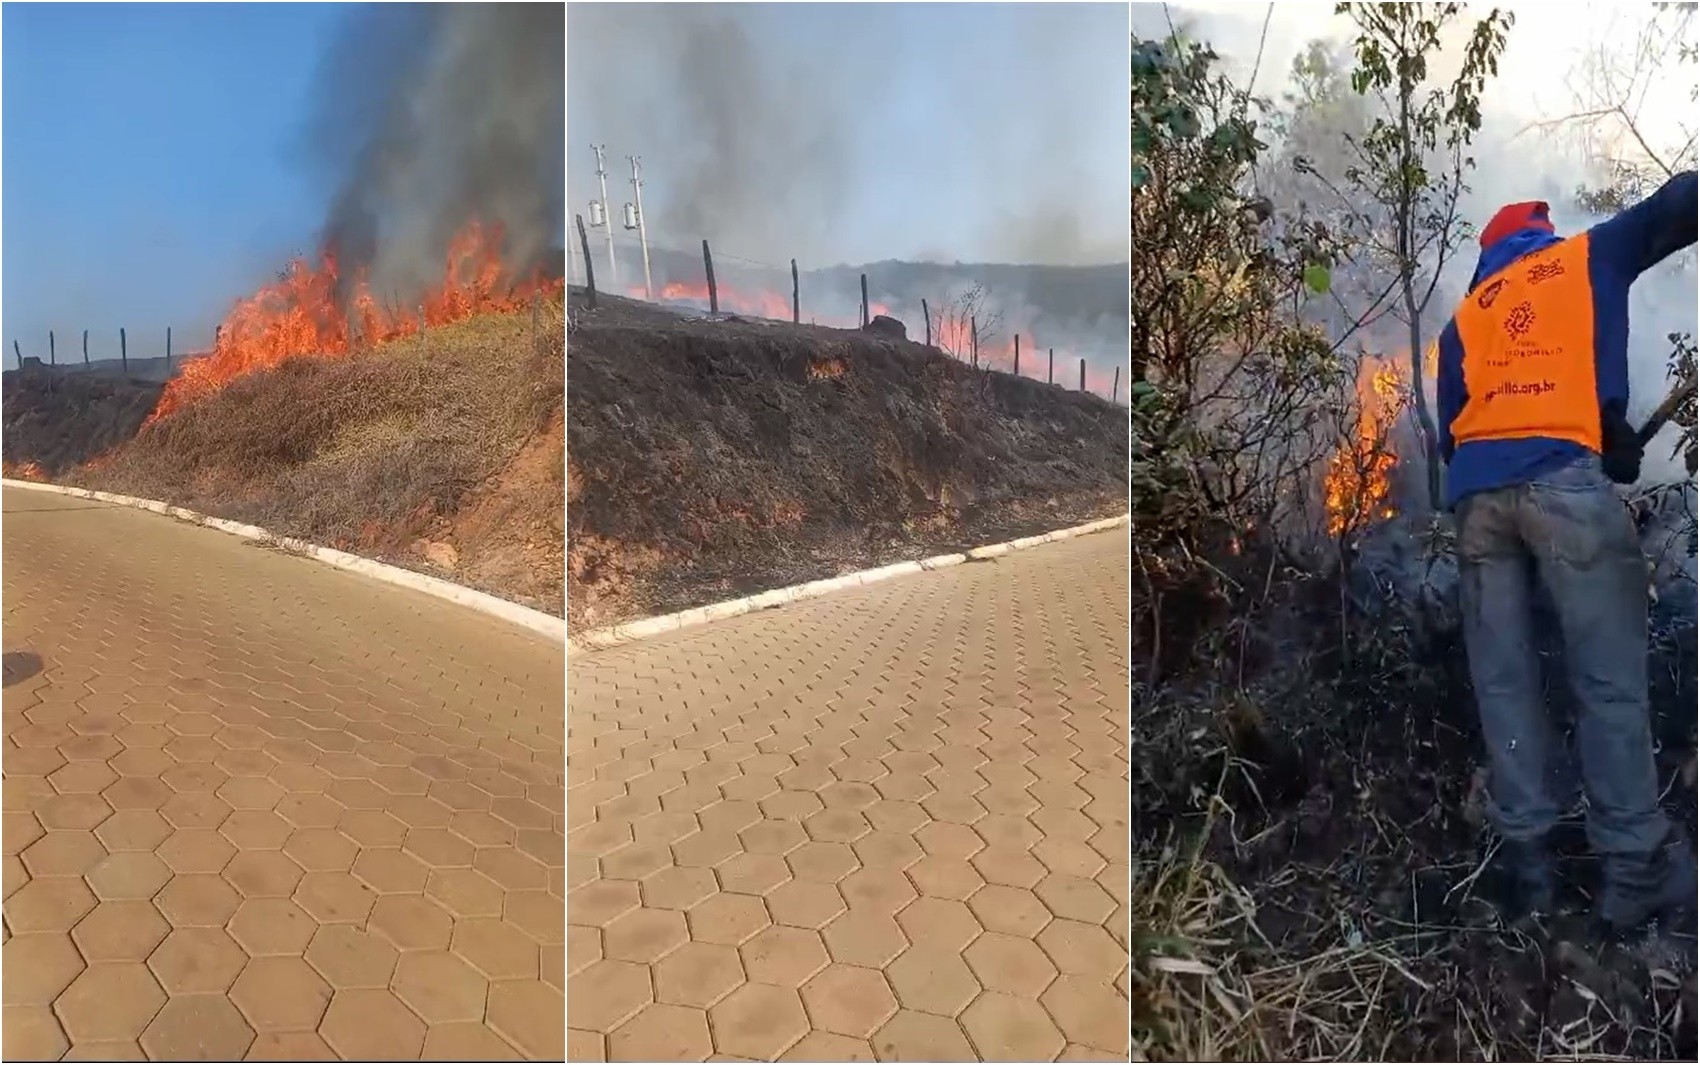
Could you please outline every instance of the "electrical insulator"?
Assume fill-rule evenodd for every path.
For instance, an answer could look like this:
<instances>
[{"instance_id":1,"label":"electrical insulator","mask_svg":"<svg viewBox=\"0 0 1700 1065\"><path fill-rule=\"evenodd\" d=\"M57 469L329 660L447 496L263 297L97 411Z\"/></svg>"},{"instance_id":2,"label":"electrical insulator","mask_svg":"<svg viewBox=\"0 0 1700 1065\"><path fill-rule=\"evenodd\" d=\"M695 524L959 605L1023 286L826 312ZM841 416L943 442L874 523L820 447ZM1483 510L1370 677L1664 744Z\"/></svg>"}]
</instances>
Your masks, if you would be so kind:
<instances>
[{"instance_id":1,"label":"electrical insulator","mask_svg":"<svg viewBox=\"0 0 1700 1065\"><path fill-rule=\"evenodd\" d=\"M591 227L600 227L606 224L605 208L600 201L591 201L589 205L590 223Z\"/></svg>"},{"instance_id":2,"label":"electrical insulator","mask_svg":"<svg viewBox=\"0 0 1700 1065\"><path fill-rule=\"evenodd\" d=\"M624 214L624 228L628 230L634 230L638 228L637 215L636 206L629 202L624 205L623 216Z\"/></svg>"}]
</instances>

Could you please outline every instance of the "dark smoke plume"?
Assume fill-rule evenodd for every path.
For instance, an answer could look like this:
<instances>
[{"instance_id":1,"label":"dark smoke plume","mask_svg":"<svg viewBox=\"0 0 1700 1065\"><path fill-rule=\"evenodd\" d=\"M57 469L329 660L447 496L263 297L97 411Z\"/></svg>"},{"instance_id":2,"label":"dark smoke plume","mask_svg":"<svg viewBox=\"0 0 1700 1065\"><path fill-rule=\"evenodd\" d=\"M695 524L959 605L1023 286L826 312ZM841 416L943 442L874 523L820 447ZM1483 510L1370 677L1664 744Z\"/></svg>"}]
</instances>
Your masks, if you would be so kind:
<instances>
[{"instance_id":1,"label":"dark smoke plume","mask_svg":"<svg viewBox=\"0 0 1700 1065\"><path fill-rule=\"evenodd\" d=\"M564 4L492 3L487 4L377 5L356 11L326 60L319 111L312 131L314 148L336 170L338 187L325 224L324 243L340 257L345 278L364 268L378 293L411 295L441 276L443 257L453 236L473 218L504 227L506 262L520 272L540 266L557 271L564 228Z\"/></svg>"}]
</instances>

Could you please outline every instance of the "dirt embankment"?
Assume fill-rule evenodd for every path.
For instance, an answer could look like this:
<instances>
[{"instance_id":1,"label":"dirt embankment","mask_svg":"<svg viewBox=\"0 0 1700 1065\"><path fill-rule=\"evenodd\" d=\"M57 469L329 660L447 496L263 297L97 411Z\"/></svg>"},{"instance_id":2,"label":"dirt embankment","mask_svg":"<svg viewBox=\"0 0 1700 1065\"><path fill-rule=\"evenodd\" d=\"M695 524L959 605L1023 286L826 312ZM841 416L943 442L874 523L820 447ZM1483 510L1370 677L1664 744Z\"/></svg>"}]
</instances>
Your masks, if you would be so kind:
<instances>
[{"instance_id":1,"label":"dirt embankment","mask_svg":"<svg viewBox=\"0 0 1700 1065\"><path fill-rule=\"evenodd\" d=\"M35 462L55 481L169 502L454 580L559 615L564 614L563 311L559 303L543 306L535 326L530 312L480 317L339 359L302 358L245 378L144 430L140 429L160 386L90 377L7 375L4 444L7 464Z\"/></svg>"},{"instance_id":2,"label":"dirt embankment","mask_svg":"<svg viewBox=\"0 0 1700 1065\"><path fill-rule=\"evenodd\" d=\"M568 349L569 627L595 627L895 561L1035 533L1124 512L1127 506L1127 421L1125 407L1039 382L979 371L921 344L858 332L759 320L695 318L605 295L594 313L573 291Z\"/></svg>"}]
</instances>

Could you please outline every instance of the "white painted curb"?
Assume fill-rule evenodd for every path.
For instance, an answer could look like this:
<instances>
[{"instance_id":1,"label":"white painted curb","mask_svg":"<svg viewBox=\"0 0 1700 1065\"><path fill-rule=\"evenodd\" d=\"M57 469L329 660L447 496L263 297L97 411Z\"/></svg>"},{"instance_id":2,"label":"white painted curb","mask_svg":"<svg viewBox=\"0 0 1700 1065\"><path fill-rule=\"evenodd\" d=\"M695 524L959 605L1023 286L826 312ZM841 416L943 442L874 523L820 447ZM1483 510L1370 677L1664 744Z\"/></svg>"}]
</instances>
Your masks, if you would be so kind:
<instances>
[{"instance_id":1,"label":"white painted curb","mask_svg":"<svg viewBox=\"0 0 1700 1065\"><path fill-rule=\"evenodd\" d=\"M943 569L970 561L991 560L1015 551L1129 525L1131 515L1125 514L1070 528L993 545L982 546L963 553L941 555L920 560L903 562L829 579L818 580L693 609L594 630L567 640L568 655L620 645L712 621L741 615L792 602L815 598L838 590L875 583L896 576Z\"/></svg>"},{"instance_id":2,"label":"white painted curb","mask_svg":"<svg viewBox=\"0 0 1700 1065\"><path fill-rule=\"evenodd\" d=\"M0 485L93 500L116 505L142 509L230 533L241 538L273 544L293 554L310 557L328 565L447 600L502 620L556 641L566 641L566 620L477 590L423 574L293 538L279 536L261 528L198 513L166 503L63 485L3 478Z\"/></svg>"}]
</instances>

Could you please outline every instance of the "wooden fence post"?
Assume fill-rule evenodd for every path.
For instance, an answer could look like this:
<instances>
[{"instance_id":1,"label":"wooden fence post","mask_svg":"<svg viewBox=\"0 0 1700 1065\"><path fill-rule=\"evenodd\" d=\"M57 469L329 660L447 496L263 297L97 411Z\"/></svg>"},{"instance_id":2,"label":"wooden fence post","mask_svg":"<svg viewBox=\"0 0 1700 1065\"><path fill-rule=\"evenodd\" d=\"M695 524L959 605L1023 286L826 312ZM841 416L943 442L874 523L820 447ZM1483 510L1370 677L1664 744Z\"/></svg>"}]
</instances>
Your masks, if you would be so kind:
<instances>
[{"instance_id":1,"label":"wooden fence post","mask_svg":"<svg viewBox=\"0 0 1700 1065\"><path fill-rule=\"evenodd\" d=\"M55 337L54 333L51 329L49 334L50 348L50 365L56 365L56 356Z\"/></svg>"},{"instance_id":2,"label":"wooden fence post","mask_svg":"<svg viewBox=\"0 0 1700 1065\"><path fill-rule=\"evenodd\" d=\"M125 327L120 327L121 353L121 369L123 373L127 374L127 340Z\"/></svg>"},{"instance_id":3,"label":"wooden fence post","mask_svg":"<svg viewBox=\"0 0 1700 1065\"><path fill-rule=\"evenodd\" d=\"M932 334L930 318L930 312L927 301L923 297L922 303L925 327L926 343L929 347L932 343Z\"/></svg>"},{"instance_id":4,"label":"wooden fence post","mask_svg":"<svg viewBox=\"0 0 1700 1065\"><path fill-rule=\"evenodd\" d=\"M718 299L717 286L709 243L705 237L702 242L703 253L711 314L718 314Z\"/></svg>"},{"instance_id":5,"label":"wooden fence post","mask_svg":"<svg viewBox=\"0 0 1700 1065\"><path fill-rule=\"evenodd\" d=\"M88 367L90 363L88 351L88 330L83 330L82 345L85 367Z\"/></svg>"},{"instance_id":6,"label":"wooden fence post","mask_svg":"<svg viewBox=\"0 0 1700 1065\"><path fill-rule=\"evenodd\" d=\"M596 309L597 297L594 276L594 268L591 259L586 228L581 214L575 214L576 227L580 238L585 268L586 278L587 306L591 311Z\"/></svg>"},{"instance_id":7,"label":"wooden fence post","mask_svg":"<svg viewBox=\"0 0 1700 1065\"><path fill-rule=\"evenodd\" d=\"M1014 334L1014 359L1013 372L1015 376L1020 376L1020 340L1019 333Z\"/></svg>"},{"instance_id":8,"label":"wooden fence post","mask_svg":"<svg viewBox=\"0 0 1700 1065\"><path fill-rule=\"evenodd\" d=\"M869 323L870 319L867 277L864 272L860 275L861 297L861 325L865 328Z\"/></svg>"},{"instance_id":9,"label":"wooden fence post","mask_svg":"<svg viewBox=\"0 0 1700 1065\"><path fill-rule=\"evenodd\" d=\"M800 324L800 290L799 275L796 261L793 257L791 261L791 271L793 283L793 324Z\"/></svg>"},{"instance_id":10,"label":"wooden fence post","mask_svg":"<svg viewBox=\"0 0 1700 1065\"><path fill-rule=\"evenodd\" d=\"M977 321L976 317L971 315L971 365L978 368L978 348Z\"/></svg>"},{"instance_id":11,"label":"wooden fence post","mask_svg":"<svg viewBox=\"0 0 1700 1065\"><path fill-rule=\"evenodd\" d=\"M1119 365L1114 368L1112 388L1110 399L1113 404L1116 400L1119 389Z\"/></svg>"},{"instance_id":12,"label":"wooden fence post","mask_svg":"<svg viewBox=\"0 0 1700 1065\"><path fill-rule=\"evenodd\" d=\"M1086 360L1082 357L1079 361L1079 378L1080 384L1079 389L1082 393L1086 391Z\"/></svg>"},{"instance_id":13,"label":"wooden fence post","mask_svg":"<svg viewBox=\"0 0 1700 1065\"><path fill-rule=\"evenodd\" d=\"M1047 384L1054 384L1054 348L1049 348L1048 353Z\"/></svg>"},{"instance_id":14,"label":"wooden fence post","mask_svg":"<svg viewBox=\"0 0 1700 1065\"><path fill-rule=\"evenodd\" d=\"M165 366L168 380L171 373L172 345L172 329L168 325L167 330L165 354Z\"/></svg>"}]
</instances>

